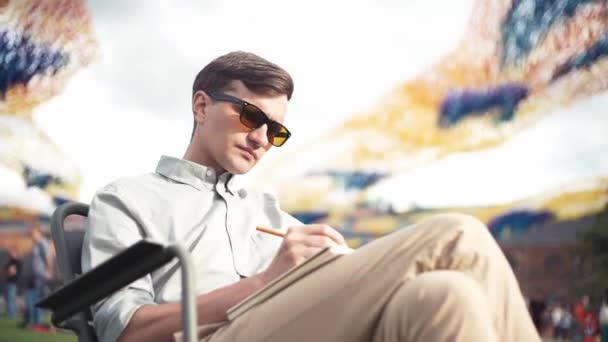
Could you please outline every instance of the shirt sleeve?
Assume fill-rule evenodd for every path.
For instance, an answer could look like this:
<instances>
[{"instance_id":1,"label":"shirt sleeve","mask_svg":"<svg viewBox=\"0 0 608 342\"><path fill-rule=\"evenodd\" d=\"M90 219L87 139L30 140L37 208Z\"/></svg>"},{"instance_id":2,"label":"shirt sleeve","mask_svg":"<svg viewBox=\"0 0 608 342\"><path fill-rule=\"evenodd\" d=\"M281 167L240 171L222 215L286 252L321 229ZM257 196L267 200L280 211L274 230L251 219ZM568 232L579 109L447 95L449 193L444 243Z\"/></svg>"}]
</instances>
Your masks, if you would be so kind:
<instances>
[{"instance_id":1,"label":"shirt sleeve","mask_svg":"<svg viewBox=\"0 0 608 342\"><path fill-rule=\"evenodd\" d=\"M88 225L83 244L82 265L83 273L91 269L142 239L143 234L126 198L120 194L115 186L109 186L95 194L90 206L88 218ZM147 304L155 304L153 285L150 275L146 275L91 307L93 318L94 327L100 341L116 341L129 322L136 309Z\"/></svg>"}]
</instances>

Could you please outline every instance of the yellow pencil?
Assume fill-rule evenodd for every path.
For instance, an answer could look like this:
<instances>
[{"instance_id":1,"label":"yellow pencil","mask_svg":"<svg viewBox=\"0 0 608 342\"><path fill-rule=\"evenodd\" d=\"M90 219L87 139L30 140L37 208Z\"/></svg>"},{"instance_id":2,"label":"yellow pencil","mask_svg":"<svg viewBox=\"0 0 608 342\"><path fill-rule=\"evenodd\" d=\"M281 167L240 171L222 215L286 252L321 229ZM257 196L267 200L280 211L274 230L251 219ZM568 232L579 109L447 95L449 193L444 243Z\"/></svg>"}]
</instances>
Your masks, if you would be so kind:
<instances>
[{"instance_id":1,"label":"yellow pencil","mask_svg":"<svg viewBox=\"0 0 608 342\"><path fill-rule=\"evenodd\" d=\"M285 233L281 231L269 228L267 228L258 226L257 225L256 230L266 233L280 237L284 237L285 235Z\"/></svg>"}]
</instances>

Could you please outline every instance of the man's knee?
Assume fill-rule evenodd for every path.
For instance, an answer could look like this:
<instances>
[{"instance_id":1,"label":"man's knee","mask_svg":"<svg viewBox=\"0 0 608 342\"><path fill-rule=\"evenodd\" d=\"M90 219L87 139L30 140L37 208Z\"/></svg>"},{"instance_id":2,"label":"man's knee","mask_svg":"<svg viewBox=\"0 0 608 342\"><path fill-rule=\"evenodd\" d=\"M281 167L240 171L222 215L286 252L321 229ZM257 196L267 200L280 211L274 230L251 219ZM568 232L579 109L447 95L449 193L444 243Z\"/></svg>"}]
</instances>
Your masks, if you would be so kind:
<instances>
[{"instance_id":1,"label":"man's knee","mask_svg":"<svg viewBox=\"0 0 608 342\"><path fill-rule=\"evenodd\" d=\"M422 246L421 252L425 253L420 264L422 270L443 269L461 269L470 268L483 263L498 261L499 265L508 265L497 243L487 227L475 217L468 215L456 213L437 214L420 221L414 226L405 229L401 236L403 244L409 246L413 245Z\"/></svg>"},{"instance_id":2,"label":"man's knee","mask_svg":"<svg viewBox=\"0 0 608 342\"><path fill-rule=\"evenodd\" d=\"M445 236L448 234L455 233L465 235L469 235L481 238L490 238L492 237L487 226L476 218L470 215L458 213L446 213L442 214L438 214L424 219L418 222L413 228L421 231L420 232L426 235L436 235L439 237Z\"/></svg>"},{"instance_id":3,"label":"man's knee","mask_svg":"<svg viewBox=\"0 0 608 342\"><path fill-rule=\"evenodd\" d=\"M488 227L475 217L467 214L457 213L446 213L436 215L428 219L436 222L435 225L447 227L473 233L488 232Z\"/></svg>"}]
</instances>

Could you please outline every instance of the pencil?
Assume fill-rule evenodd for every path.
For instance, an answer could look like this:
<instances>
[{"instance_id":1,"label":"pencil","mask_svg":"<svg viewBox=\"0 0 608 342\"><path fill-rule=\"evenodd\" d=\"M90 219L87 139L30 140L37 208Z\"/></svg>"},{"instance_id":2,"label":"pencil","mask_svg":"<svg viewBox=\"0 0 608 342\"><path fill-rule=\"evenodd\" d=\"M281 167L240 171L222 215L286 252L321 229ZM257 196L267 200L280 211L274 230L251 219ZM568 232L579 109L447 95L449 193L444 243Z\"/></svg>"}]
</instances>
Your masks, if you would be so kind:
<instances>
[{"instance_id":1,"label":"pencil","mask_svg":"<svg viewBox=\"0 0 608 342\"><path fill-rule=\"evenodd\" d=\"M285 233L281 231L269 228L262 227L257 225L256 230L266 233L280 237L284 237L285 235Z\"/></svg>"}]
</instances>

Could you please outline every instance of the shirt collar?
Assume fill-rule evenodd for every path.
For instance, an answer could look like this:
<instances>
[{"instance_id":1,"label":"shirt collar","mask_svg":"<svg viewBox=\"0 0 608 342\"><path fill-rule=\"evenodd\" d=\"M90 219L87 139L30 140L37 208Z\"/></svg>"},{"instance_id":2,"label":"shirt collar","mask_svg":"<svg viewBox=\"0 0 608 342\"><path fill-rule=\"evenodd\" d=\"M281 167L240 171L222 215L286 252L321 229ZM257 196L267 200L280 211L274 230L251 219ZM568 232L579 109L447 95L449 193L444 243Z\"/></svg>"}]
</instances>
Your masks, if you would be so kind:
<instances>
[{"instance_id":1,"label":"shirt collar","mask_svg":"<svg viewBox=\"0 0 608 342\"><path fill-rule=\"evenodd\" d=\"M160 174L177 182L189 185L199 190L208 189L212 189L217 185L225 185L227 190L233 195L236 195L240 188L237 175L226 172L218 176L216 172L213 168L208 167L186 160L162 155L158 163L156 169L156 173Z\"/></svg>"}]
</instances>

